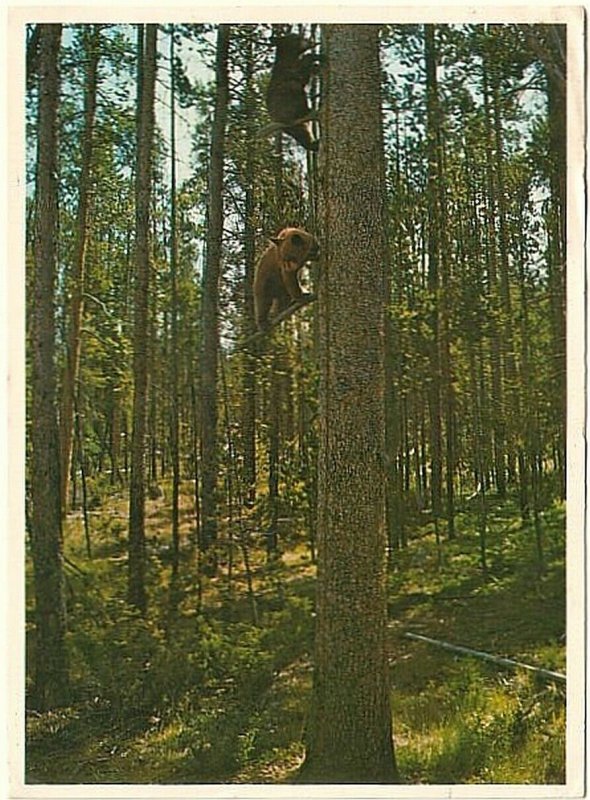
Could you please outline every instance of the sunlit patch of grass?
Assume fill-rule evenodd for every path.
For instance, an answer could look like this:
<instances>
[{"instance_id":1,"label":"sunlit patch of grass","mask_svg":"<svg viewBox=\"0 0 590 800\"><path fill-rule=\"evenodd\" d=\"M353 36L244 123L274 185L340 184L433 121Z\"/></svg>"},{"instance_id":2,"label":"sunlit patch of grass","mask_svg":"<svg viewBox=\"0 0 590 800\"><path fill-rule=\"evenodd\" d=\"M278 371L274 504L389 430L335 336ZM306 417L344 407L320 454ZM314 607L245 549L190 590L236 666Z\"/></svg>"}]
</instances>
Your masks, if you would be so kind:
<instances>
[{"instance_id":1,"label":"sunlit patch of grass","mask_svg":"<svg viewBox=\"0 0 590 800\"><path fill-rule=\"evenodd\" d=\"M393 694L394 725L399 734L397 741L397 753L400 769L407 782L435 784L464 783L563 783L564 777L565 697L552 686L540 686L528 676L519 675L490 677L477 663L455 665L455 677L447 682L432 683L416 694Z\"/></svg>"}]
</instances>

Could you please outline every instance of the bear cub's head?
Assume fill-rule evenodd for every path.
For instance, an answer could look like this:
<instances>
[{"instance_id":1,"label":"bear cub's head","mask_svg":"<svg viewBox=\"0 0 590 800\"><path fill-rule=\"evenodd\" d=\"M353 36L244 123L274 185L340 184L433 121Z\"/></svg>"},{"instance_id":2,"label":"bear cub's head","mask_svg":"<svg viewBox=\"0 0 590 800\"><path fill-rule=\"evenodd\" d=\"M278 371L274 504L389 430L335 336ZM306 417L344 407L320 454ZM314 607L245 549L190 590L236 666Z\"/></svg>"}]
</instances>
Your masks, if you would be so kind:
<instances>
[{"instance_id":1,"label":"bear cub's head","mask_svg":"<svg viewBox=\"0 0 590 800\"><path fill-rule=\"evenodd\" d=\"M305 52L313 48L313 43L309 41L304 37L297 33L290 33L280 37L276 42L276 53L277 61L295 61Z\"/></svg>"},{"instance_id":2,"label":"bear cub's head","mask_svg":"<svg viewBox=\"0 0 590 800\"><path fill-rule=\"evenodd\" d=\"M279 233L277 237L272 237L270 241L278 248L281 260L296 265L298 269L303 266L307 261L314 260L319 257L319 245L315 237L303 229L299 228L285 228Z\"/></svg>"}]
</instances>

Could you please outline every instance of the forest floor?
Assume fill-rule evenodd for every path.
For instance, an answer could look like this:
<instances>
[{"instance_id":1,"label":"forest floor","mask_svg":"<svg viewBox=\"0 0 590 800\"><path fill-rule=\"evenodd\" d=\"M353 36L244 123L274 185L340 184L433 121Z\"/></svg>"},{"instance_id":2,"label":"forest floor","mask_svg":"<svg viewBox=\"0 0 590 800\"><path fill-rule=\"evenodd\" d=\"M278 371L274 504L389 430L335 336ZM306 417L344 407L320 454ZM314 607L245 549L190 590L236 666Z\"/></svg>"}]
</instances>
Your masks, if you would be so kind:
<instances>
[{"instance_id":1,"label":"forest floor","mask_svg":"<svg viewBox=\"0 0 590 800\"><path fill-rule=\"evenodd\" d=\"M249 591L239 539L226 549L216 577L196 581L196 553L190 541L191 514L189 487L182 503L181 560L176 592L170 593L170 508L165 498L147 503L149 614L143 621L125 604L127 511L124 497L112 497L90 517L92 557L88 558L80 515L71 515L65 530L73 704L44 714L27 711L26 781L30 783L287 783L293 781L304 754L303 735L310 696L315 568L303 535L284 531L279 540L280 556L268 560L264 541L252 538L247 551L251 562L252 595ZM409 546L394 553L389 578L391 693L396 754L403 781L410 784L485 783L563 783L565 779L565 684L451 653L404 636L408 631L565 673L565 506L549 503L541 515L543 558L541 567L533 524L523 524L512 501L496 504L490 499L487 535L487 575L482 574L476 509L465 504L456 521L456 537L437 548L431 519L425 514L408 525Z\"/></svg>"}]
</instances>

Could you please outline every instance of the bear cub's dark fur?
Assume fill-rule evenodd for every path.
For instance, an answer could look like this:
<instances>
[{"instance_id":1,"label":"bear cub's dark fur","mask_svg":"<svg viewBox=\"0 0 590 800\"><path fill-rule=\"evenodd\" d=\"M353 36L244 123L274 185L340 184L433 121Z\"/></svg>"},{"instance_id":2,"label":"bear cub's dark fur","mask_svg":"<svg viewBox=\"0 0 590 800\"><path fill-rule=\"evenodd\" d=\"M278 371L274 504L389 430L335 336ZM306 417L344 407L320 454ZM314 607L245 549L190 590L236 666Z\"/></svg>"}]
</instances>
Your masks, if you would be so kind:
<instances>
[{"instance_id":1,"label":"bear cub's dark fur","mask_svg":"<svg viewBox=\"0 0 590 800\"><path fill-rule=\"evenodd\" d=\"M319 60L313 53L307 52L313 46L298 34L292 33L283 36L277 41L275 58L266 95L267 109L272 120L282 125L286 133L291 136L307 150L314 151L318 149L319 142L313 139L309 122L294 124L298 120L310 115L311 111L306 92L306 87L313 74L317 73L319 66Z\"/></svg>"}]
</instances>

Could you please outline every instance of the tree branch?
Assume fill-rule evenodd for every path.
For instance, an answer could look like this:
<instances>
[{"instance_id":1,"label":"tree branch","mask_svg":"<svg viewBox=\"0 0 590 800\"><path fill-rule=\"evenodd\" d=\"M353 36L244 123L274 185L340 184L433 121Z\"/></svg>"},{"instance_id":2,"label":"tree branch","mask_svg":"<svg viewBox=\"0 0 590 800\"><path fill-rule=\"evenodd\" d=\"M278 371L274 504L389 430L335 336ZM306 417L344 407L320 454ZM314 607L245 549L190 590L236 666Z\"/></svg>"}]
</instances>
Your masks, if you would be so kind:
<instances>
[{"instance_id":1,"label":"tree branch","mask_svg":"<svg viewBox=\"0 0 590 800\"><path fill-rule=\"evenodd\" d=\"M300 300L294 301L286 308L270 320L268 327L264 330L258 331L245 339L242 343L239 349L243 349L245 346L262 339L275 328L302 308L318 299L316 294L309 293L302 296Z\"/></svg>"}]
</instances>

